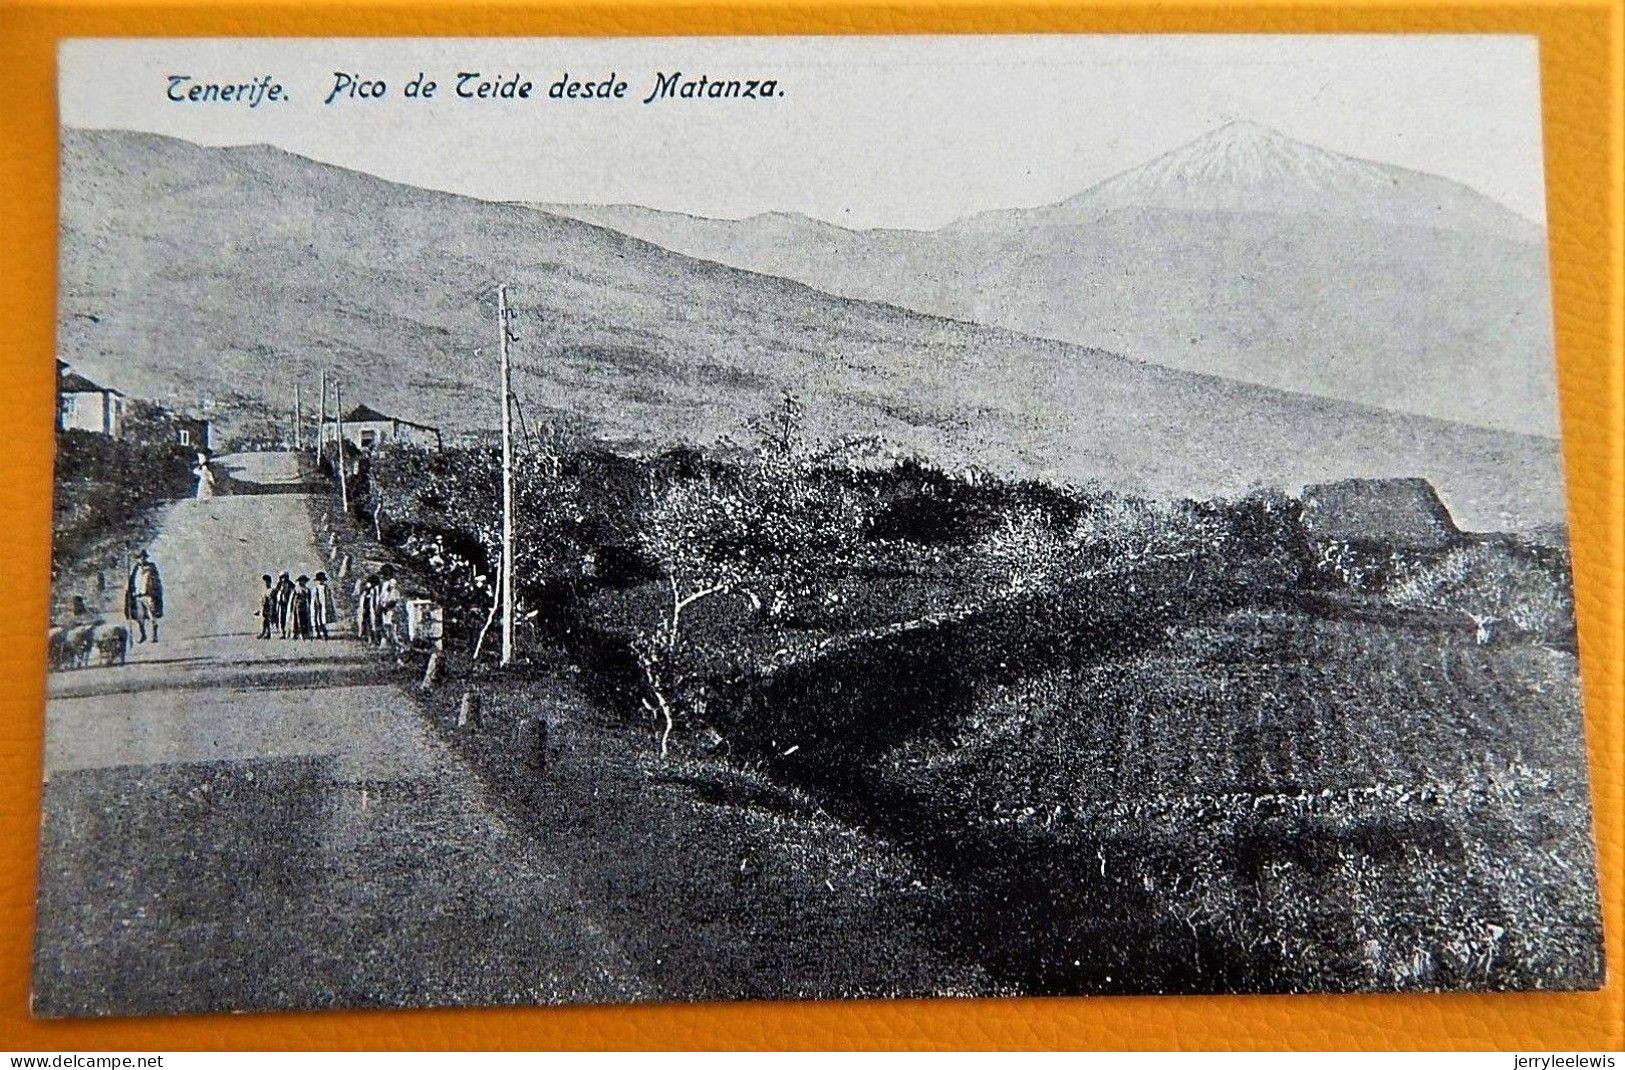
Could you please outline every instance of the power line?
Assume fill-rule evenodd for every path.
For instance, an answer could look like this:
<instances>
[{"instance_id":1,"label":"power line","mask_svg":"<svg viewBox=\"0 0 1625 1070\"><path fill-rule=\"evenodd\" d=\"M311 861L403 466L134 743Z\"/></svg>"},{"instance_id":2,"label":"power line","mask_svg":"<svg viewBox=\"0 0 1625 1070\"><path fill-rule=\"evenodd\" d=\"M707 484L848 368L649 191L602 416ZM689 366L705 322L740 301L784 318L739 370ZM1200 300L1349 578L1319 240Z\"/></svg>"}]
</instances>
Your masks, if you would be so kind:
<instances>
[{"instance_id":1,"label":"power line","mask_svg":"<svg viewBox=\"0 0 1625 1070\"><path fill-rule=\"evenodd\" d=\"M524 441L530 456L535 457L539 454L541 446L540 440L541 430L540 425L534 425L527 419L523 403L517 391L513 396L513 402L516 408Z\"/></svg>"}]
</instances>

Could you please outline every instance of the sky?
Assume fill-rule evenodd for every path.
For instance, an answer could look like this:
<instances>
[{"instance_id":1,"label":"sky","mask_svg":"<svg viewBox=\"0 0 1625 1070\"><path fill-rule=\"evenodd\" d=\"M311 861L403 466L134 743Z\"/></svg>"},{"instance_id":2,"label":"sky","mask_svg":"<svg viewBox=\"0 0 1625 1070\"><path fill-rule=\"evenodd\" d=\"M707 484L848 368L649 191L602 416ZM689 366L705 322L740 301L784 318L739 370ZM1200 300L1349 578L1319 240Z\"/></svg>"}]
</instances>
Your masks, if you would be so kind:
<instances>
[{"instance_id":1,"label":"sky","mask_svg":"<svg viewBox=\"0 0 1625 1070\"><path fill-rule=\"evenodd\" d=\"M1453 178L1541 224L1545 220L1536 39L1511 36L1213 36L868 37L864 38L155 40L68 41L60 51L60 116L65 126L146 130L211 145L268 143L307 157L410 184L491 199L563 203L630 203L721 218L790 210L850 227L934 227L983 210L1054 203L1233 119L1249 119L1323 148ZM779 94L760 100L645 100L660 74L775 81ZM190 76L190 85L275 80L287 99L258 105L170 101L170 75ZM529 100L459 99L453 89L461 72L522 76L535 86ZM547 88L561 78L601 81L611 74L628 85L621 100L553 100ZM382 99L325 99L341 72L386 85ZM433 99L407 99L403 90L420 72L440 85Z\"/></svg>"}]
</instances>

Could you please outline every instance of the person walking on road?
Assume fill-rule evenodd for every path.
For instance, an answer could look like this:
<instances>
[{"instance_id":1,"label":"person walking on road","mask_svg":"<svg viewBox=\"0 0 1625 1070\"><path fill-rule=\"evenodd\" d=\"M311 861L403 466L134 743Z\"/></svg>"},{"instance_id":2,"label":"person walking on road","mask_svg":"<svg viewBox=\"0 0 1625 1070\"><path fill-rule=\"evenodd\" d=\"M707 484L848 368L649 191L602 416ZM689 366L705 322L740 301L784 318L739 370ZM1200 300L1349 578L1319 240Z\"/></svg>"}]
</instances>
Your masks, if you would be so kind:
<instances>
[{"instance_id":1,"label":"person walking on road","mask_svg":"<svg viewBox=\"0 0 1625 1070\"><path fill-rule=\"evenodd\" d=\"M125 616L136 624L139 634L136 642L145 643L148 638L148 625L151 630L151 640L156 643L159 639L159 623L164 613L163 587L160 573L145 549L138 551L127 581L125 601Z\"/></svg>"},{"instance_id":2,"label":"person walking on road","mask_svg":"<svg viewBox=\"0 0 1625 1070\"><path fill-rule=\"evenodd\" d=\"M290 637L291 627L290 608L294 591L294 586L287 572L281 572L273 592L275 598L274 613L280 638L286 639Z\"/></svg>"},{"instance_id":3,"label":"person walking on road","mask_svg":"<svg viewBox=\"0 0 1625 1070\"><path fill-rule=\"evenodd\" d=\"M329 625L337 622L337 616L333 591L325 571L318 571L315 575L312 589L311 618L312 630L315 638L324 639L329 638Z\"/></svg>"},{"instance_id":4,"label":"person walking on road","mask_svg":"<svg viewBox=\"0 0 1625 1070\"><path fill-rule=\"evenodd\" d=\"M210 462L207 454L200 452L197 456L197 462L192 471L197 480L196 487L196 498L200 499L211 498L217 494L217 476Z\"/></svg>"},{"instance_id":5,"label":"person walking on road","mask_svg":"<svg viewBox=\"0 0 1625 1070\"><path fill-rule=\"evenodd\" d=\"M291 596L289 615L291 619L292 637L296 639L312 639L312 593L309 587L310 578L304 574L297 578L297 586Z\"/></svg>"},{"instance_id":6,"label":"person walking on road","mask_svg":"<svg viewBox=\"0 0 1625 1070\"><path fill-rule=\"evenodd\" d=\"M376 636L377 612L379 581L376 575L370 574L361 578L355 586L356 606L356 634L364 642L371 643Z\"/></svg>"},{"instance_id":7,"label":"person walking on road","mask_svg":"<svg viewBox=\"0 0 1625 1070\"><path fill-rule=\"evenodd\" d=\"M378 611L378 628L380 645L389 645L398 648L404 647L406 631L404 595L393 565L386 564L379 571L380 586L377 597Z\"/></svg>"},{"instance_id":8,"label":"person walking on road","mask_svg":"<svg viewBox=\"0 0 1625 1070\"><path fill-rule=\"evenodd\" d=\"M277 598L272 576L265 573L262 577L264 588L262 594L261 606L257 614L261 619L261 625L258 638L263 639L271 639L273 623L276 617Z\"/></svg>"}]
</instances>

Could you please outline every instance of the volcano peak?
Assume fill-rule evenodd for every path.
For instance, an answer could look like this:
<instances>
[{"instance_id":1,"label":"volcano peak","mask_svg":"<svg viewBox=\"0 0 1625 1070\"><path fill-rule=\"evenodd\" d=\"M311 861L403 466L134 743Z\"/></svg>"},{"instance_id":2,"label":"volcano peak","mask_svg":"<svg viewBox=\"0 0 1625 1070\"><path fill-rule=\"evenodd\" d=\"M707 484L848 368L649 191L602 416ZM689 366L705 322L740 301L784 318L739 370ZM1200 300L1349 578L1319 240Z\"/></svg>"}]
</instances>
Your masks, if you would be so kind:
<instances>
[{"instance_id":1,"label":"volcano peak","mask_svg":"<svg viewBox=\"0 0 1625 1070\"><path fill-rule=\"evenodd\" d=\"M1111 214L1128 211L1191 212L1362 219L1382 224L1490 232L1524 242L1540 240L1539 228L1512 211L1462 185L1440 177L1351 156L1300 141L1272 127L1236 117L1140 165L1127 169L1076 195L1050 206L985 213L955 224L955 228L978 231L1085 225Z\"/></svg>"}]
</instances>

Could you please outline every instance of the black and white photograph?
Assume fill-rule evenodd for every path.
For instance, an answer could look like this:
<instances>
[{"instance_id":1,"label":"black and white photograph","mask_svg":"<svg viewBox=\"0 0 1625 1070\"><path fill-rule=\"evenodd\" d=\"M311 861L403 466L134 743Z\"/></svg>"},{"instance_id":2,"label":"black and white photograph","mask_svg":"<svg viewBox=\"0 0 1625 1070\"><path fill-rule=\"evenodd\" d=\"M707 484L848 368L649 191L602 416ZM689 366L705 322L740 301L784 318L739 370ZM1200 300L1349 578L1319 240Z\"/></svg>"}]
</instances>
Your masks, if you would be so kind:
<instances>
[{"instance_id":1,"label":"black and white photograph","mask_svg":"<svg viewBox=\"0 0 1625 1070\"><path fill-rule=\"evenodd\" d=\"M1605 980L1551 311L1537 42L1529 37L1436 35L70 40L60 47L60 223L54 543L33 1012L51 1018L325 1009L804 999L1596 989Z\"/></svg>"}]
</instances>

